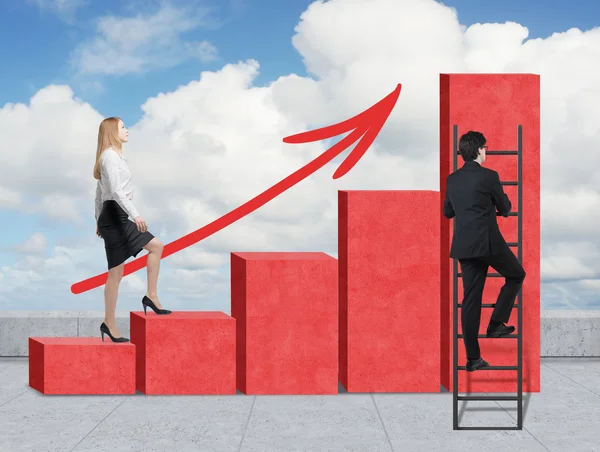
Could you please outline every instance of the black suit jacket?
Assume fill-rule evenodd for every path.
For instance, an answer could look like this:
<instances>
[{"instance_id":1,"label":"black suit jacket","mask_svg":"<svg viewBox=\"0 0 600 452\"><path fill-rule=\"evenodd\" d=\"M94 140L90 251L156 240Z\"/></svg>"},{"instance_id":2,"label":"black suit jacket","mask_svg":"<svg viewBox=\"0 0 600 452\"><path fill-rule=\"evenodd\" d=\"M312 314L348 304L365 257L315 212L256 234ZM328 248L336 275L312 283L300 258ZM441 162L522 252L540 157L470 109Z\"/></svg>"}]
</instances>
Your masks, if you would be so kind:
<instances>
[{"instance_id":1,"label":"black suit jacket","mask_svg":"<svg viewBox=\"0 0 600 452\"><path fill-rule=\"evenodd\" d=\"M446 178L446 193L443 208L443 213L446 218L450 219L456 216L456 227L453 237L450 253L450 257L460 259L486 256L510 250L499 229L497 221L497 214L507 218L511 210L511 203L504 191L497 172L481 166L478 162L468 161L459 169Z\"/></svg>"}]
</instances>

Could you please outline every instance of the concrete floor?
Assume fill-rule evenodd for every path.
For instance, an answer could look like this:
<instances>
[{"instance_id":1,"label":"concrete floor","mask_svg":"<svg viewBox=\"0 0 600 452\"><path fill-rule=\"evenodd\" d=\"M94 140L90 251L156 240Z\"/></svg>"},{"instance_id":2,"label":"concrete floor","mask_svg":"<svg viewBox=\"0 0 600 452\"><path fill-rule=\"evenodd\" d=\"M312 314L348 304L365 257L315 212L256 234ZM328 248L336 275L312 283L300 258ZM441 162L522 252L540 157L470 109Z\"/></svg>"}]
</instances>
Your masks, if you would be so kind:
<instances>
[{"instance_id":1,"label":"concrete floor","mask_svg":"<svg viewBox=\"0 0 600 452\"><path fill-rule=\"evenodd\" d=\"M341 394L334 396L166 396L45 396L28 387L27 358L0 358L0 452L125 451L196 451L291 452L295 451L328 452L363 452L486 451L535 452L539 451L588 452L600 451L600 358L542 358L542 393L524 394L524 429L520 431L452 431L452 394ZM472 402L467 402L459 425L516 425L516 402Z\"/></svg>"}]
</instances>

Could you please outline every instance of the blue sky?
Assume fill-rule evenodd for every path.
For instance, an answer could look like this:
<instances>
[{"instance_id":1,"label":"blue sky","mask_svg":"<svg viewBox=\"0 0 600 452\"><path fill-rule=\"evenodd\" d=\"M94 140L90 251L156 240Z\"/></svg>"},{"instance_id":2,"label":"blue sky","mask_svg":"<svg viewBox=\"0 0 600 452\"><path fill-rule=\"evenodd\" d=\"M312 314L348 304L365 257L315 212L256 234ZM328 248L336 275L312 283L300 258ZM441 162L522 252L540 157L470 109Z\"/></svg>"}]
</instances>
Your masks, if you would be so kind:
<instances>
[{"instance_id":1,"label":"blue sky","mask_svg":"<svg viewBox=\"0 0 600 452\"><path fill-rule=\"evenodd\" d=\"M137 73L109 74L80 74L73 62L78 46L88 43L97 37L98 20L104 16L133 17L137 14L150 15L164 3L159 1L125 0L90 1L73 12L52 9L52 0L25 0L0 2L0 68L0 107L10 103L28 103L32 95L50 84L65 84L70 86L77 97L90 104L103 116L120 115L129 127L139 121L143 114L140 106L149 98L161 92L170 92L199 78L200 71L219 71L225 64L253 58L260 62L260 74L254 85L267 85L279 77L292 73L307 76L301 56L291 44L294 28L311 2L302 0L222 0L192 1L176 0L170 3L176 6L188 5L192 11L207 7L211 12L203 18L204 24L180 35L187 42L209 41L217 49L218 55L214 60L184 59L171 65ZM596 0L527 0L482 1L478 0L449 0L442 3L457 8L460 22L466 26L479 22L497 22L514 21L529 28L529 38L545 38L556 32L563 32L574 27L587 30L599 24L600 2ZM50 247L69 237L72 231L37 215L30 215L0 208L0 222L3 232L0 236L0 266L15 264L19 256L6 250L10 246L24 241L36 231L42 231L48 238Z\"/></svg>"},{"instance_id":2,"label":"blue sky","mask_svg":"<svg viewBox=\"0 0 600 452\"><path fill-rule=\"evenodd\" d=\"M26 102L39 89L51 83L69 84L80 98L91 103L105 116L120 114L129 125L137 122L143 114L139 107L148 97L160 92L171 91L197 77L202 70L218 70L225 63L253 58L259 61L261 68L256 84L267 84L282 75L293 73L306 75L301 58L290 41L301 14L311 2L303 0L274 1L270 0L213 0L200 3L212 7L217 24L215 29L198 29L185 34L189 40L210 40L218 49L220 59L207 63L188 61L168 69L137 75L74 78L69 62L70 54L79 42L94 37L94 19L105 14L132 15L141 10L132 2L117 0L105 0L92 3L76 11L74 19L65 20L50 10L41 8L31 1L2 2L0 6L0 29L3 37L0 41L0 51L5 69L0 74L0 105L12 102ZM449 0L442 3L457 8L461 23L467 26L478 22L496 22L515 21L529 28L531 38L545 37L575 27L586 30L596 25L594 18L600 17L600 2L593 0L505 0L501 1ZM104 89L99 92L85 84L94 81L99 81Z\"/></svg>"},{"instance_id":3,"label":"blue sky","mask_svg":"<svg viewBox=\"0 0 600 452\"><path fill-rule=\"evenodd\" d=\"M197 78L202 70L218 70L226 63L253 58L261 63L261 74L256 83L265 84L281 75L293 72L305 74L301 59L291 44L294 27L309 3L305 1L236 0L197 2L213 9L211 15L218 23L205 29L200 27L185 34L187 40L209 40L218 48L219 58L212 62L188 61L169 69L154 71L140 75L136 74L110 77L86 77L82 80L73 76L69 63L70 54L79 42L94 37L94 19L105 14L129 16L136 15L135 4L116 0L93 2L77 11L74 23L67 23L51 12L24 2L4 2L1 7L0 28L5 36L26 36L22 42L4 38L0 43L0 51L10 69L1 75L0 104L11 102L25 102L39 89L50 83L67 83L73 87L78 97L91 103L104 115L119 114L130 124L137 122L142 114L140 106L148 97L160 92L170 91ZM85 88L85 82L100 81L104 88L101 92ZM174 5L194 2L175 1ZM153 8L144 8L144 12L149 13Z\"/></svg>"}]
</instances>

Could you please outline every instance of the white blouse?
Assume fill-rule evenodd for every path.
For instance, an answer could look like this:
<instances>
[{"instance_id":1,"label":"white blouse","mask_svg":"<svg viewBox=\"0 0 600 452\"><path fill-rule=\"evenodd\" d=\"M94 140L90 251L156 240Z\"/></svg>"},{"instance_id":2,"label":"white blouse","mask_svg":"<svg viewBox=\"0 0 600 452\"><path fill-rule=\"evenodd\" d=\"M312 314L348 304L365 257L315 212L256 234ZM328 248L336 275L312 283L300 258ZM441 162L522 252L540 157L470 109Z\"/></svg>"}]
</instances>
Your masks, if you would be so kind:
<instances>
[{"instance_id":1,"label":"white blouse","mask_svg":"<svg viewBox=\"0 0 600 452\"><path fill-rule=\"evenodd\" d=\"M125 160L112 148L108 148L102 153L100 158L101 168L101 177L97 184L95 203L95 217L97 221L102 209L103 202L107 200L115 200L131 218L135 219L139 214L137 210L131 201L133 198L133 189L131 183L131 173Z\"/></svg>"}]
</instances>

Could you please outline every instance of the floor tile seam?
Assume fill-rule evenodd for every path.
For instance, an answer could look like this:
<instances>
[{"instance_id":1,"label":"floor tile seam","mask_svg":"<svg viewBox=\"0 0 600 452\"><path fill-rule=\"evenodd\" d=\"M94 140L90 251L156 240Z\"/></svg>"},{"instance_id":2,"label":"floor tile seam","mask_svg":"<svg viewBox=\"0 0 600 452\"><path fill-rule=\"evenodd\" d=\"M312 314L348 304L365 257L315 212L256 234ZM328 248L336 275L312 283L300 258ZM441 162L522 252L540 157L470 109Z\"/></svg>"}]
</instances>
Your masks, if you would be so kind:
<instances>
[{"instance_id":1,"label":"floor tile seam","mask_svg":"<svg viewBox=\"0 0 600 452\"><path fill-rule=\"evenodd\" d=\"M549 365L546 364L542 364L545 366L549 369L565 378L578 386L582 387L596 396L600 398L600 394L591 389L576 381Z\"/></svg>"},{"instance_id":2,"label":"floor tile seam","mask_svg":"<svg viewBox=\"0 0 600 452\"><path fill-rule=\"evenodd\" d=\"M253 396L253 399L252 403L246 422L242 435L239 446L238 451L239 452L243 449L242 448L245 437L250 421L256 401L257 397L258 396Z\"/></svg>"},{"instance_id":3,"label":"floor tile seam","mask_svg":"<svg viewBox=\"0 0 600 452\"><path fill-rule=\"evenodd\" d=\"M99 426L110 416L120 407L128 400L130 399L130 396L127 396L112 410L101 420L76 444L75 445L69 452L73 452L95 429Z\"/></svg>"}]
</instances>

